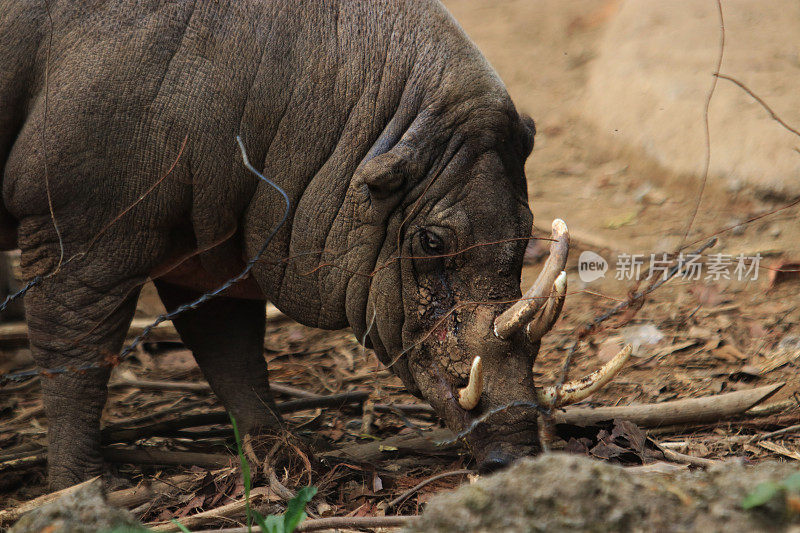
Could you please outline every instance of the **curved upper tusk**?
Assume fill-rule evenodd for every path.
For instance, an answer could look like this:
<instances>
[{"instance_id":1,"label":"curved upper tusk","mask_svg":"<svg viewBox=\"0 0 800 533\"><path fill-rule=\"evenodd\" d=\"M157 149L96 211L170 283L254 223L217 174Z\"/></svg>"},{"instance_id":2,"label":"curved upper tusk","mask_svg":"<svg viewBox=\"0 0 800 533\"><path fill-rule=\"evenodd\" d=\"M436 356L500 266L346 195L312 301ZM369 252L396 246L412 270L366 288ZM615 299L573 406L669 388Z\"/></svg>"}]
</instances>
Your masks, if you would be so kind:
<instances>
[{"instance_id":1,"label":"curved upper tusk","mask_svg":"<svg viewBox=\"0 0 800 533\"><path fill-rule=\"evenodd\" d=\"M560 273L565 269L569 246L569 233L566 223L560 219L554 219L552 226L552 241L549 256L539 275L531 287L520 300L496 318L494 324L494 332L497 337L505 340L529 322L533 317L545 304L548 299L544 296L549 293Z\"/></svg>"},{"instance_id":2,"label":"curved upper tusk","mask_svg":"<svg viewBox=\"0 0 800 533\"><path fill-rule=\"evenodd\" d=\"M471 410L476 407L480 399L483 388L484 380L482 362L480 356L476 356L473 361L470 372L468 383L466 387L459 389L458 402L461 407L466 410Z\"/></svg>"},{"instance_id":3,"label":"curved upper tusk","mask_svg":"<svg viewBox=\"0 0 800 533\"><path fill-rule=\"evenodd\" d=\"M617 355L602 367L589 375L583 378L565 383L559 392L556 386L547 387L538 391L538 399L540 404L551 407L559 407L583 400L607 384L621 369L631 356L632 346L627 344Z\"/></svg>"},{"instance_id":4,"label":"curved upper tusk","mask_svg":"<svg viewBox=\"0 0 800 533\"><path fill-rule=\"evenodd\" d=\"M538 342L554 325L558 319L561 313L565 299L567 286L567 275L565 271L562 271L554 283L550 296L541 312L530 321L526 328L526 333L530 342Z\"/></svg>"}]
</instances>

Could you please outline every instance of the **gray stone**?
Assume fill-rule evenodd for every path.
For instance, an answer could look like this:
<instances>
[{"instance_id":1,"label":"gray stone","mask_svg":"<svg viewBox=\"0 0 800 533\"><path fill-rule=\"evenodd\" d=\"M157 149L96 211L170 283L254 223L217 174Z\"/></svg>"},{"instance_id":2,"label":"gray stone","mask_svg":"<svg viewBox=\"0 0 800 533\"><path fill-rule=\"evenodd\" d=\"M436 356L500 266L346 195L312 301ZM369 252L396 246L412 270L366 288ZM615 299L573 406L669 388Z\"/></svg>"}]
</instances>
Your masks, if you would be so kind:
<instances>
[{"instance_id":1,"label":"gray stone","mask_svg":"<svg viewBox=\"0 0 800 533\"><path fill-rule=\"evenodd\" d=\"M469 532L638 531L724 531L728 532L783 531L800 522L798 515L790 515L783 494L766 506L745 512L741 505L742 499L763 481L780 481L798 471L796 466L784 463L770 462L748 467L736 461L725 462L705 472L632 473L624 468L580 456L560 454L548 454L535 459L523 459L506 471L485 478L433 499L419 520L407 532Z\"/></svg>"},{"instance_id":2,"label":"gray stone","mask_svg":"<svg viewBox=\"0 0 800 533\"><path fill-rule=\"evenodd\" d=\"M48 533L95 533L102 532L129 533L147 531L128 512L109 506L104 496L102 481L99 479L76 491L71 492L52 502L27 513L10 529L8 533L29 533L46 531Z\"/></svg>"}]
</instances>

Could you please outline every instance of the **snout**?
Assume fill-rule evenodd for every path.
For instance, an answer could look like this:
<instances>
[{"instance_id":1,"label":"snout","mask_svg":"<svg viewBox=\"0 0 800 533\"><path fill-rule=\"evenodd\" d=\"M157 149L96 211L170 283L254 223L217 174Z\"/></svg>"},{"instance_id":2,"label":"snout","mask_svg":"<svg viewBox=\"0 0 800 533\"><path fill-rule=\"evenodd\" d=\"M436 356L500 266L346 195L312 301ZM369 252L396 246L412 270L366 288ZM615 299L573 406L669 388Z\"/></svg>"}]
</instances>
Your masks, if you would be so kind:
<instances>
[{"instance_id":1,"label":"snout","mask_svg":"<svg viewBox=\"0 0 800 533\"><path fill-rule=\"evenodd\" d=\"M477 465L477 469L480 474L489 474L504 469L515 461L518 458L500 450L489 451L482 461Z\"/></svg>"},{"instance_id":2,"label":"snout","mask_svg":"<svg viewBox=\"0 0 800 533\"><path fill-rule=\"evenodd\" d=\"M483 474L487 474L501 470L511 465L520 458L537 455L540 451L540 447L538 441L538 437L529 433L522 438L523 442L496 441L491 443L483 443L482 447L474 446L472 447L476 462L476 467L479 473ZM513 437L512 440L518 440Z\"/></svg>"},{"instance_id":3,"label":"snout","mask_svg":"<svg viewBox=\"0 0 800 533\"><path fill-rule=\"evenodd\" d=\"M465 439L475 460L476 467L480 473L488 473L503 469L523 457L537 455L541 450L538 427L538 411L529 405L520 405L501 410L482 420Z\"/></svg>"}]
</instances>

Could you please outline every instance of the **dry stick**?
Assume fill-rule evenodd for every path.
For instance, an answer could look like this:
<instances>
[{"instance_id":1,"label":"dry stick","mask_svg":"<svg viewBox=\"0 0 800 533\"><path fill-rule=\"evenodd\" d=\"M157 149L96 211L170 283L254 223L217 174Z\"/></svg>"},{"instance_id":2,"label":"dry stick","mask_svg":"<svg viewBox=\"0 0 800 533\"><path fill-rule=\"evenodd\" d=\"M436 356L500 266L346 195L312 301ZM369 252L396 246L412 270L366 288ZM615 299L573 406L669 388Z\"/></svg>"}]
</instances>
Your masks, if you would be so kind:
<instances>
[{"instance_id":1,"label":"dry stick","mask_svg":"<svg viewBox=\"0 0 800 533\"><path fill-rule=\"evenodd\" d=\"M147 426L127 429L117 429L103 432L103 443L131 441L146 437L156 436L179 429L209 425L226 424L230 423L229 414L225 411L213 411L211 412L158 422ZM284 402L277 404L277 412L285 413L321 407L338 407L346 404L363 402L368 396L368 392L362 391L355 391L346 393L324 396L317 398L306 398Z\"/></svg>"},{"instance_id":2,"label":"dry stick","mask_svg":"<svg viewBox=\"0 0 800 533\"><path fill-rule=\"evenodd\" d=\"M717 75L720 71L724 55L725 43L725 27L723 14L721 0L716 0L719 18L720 28L720 41L716 67L713 72L714 75L711 86L706 96L703 113L704 135L705 146L704 169L702 174L701 187L691 216L683 237L682 242L684 244L690 233L700 207L707 184L710 166L711 154L711 144L709 120L709 109L717 84ZM679 251L684 248L683 244L679 249Z\"/></svg>"},{"instance_id":3,"label":"dry stick","mask_svg":"<svg viewBox=\"0 0 800 533\"><path fill-rule=\"evenodd\" d=\"M729 81L733 83L743 90L765 109L769 113L770 117L782 126L788 131L799 137L800 137L800 131L789 125L778 116L766 102L757 95L742 82L730 76L722 74L718 70L714 75L715 77Z\"/></svg>"},{"instance_id":4,"label":"dry stick","mask_svg":"<svg viewBox=\"0 0 800 533\"><path fill-rule=\"evenodd\" d=\"M800 424L795 425L791 426L785 428L768 433L755 437L756 441L762 440L790 433L796 432L800 432Z\"/></svg>"},{"instance_id":5,"label":"dry stick","mask_svg":"<svg viewBox=\"0 0 800 533\"><path fill-rule=\"evenodd\" d=\"M197 475L180 475L168 478L168 481L157 479L141 482L137 486L108 493L107 497L107 501L111 506L128 509L136 507L142 504L153 500L163 495L169 495L176 492L187 490L191 485L191 483L198 479Z\"/></svg>"},{"instance_id":6,"label":"dry stick","mask_svg":"<svg viewBox=\"0 0 800 533\"><path fill-rule=\"evenodd\" d=\"M5 346L16 346L28 344L28 330L27 325L23 322L19 322L0 325L0 345ZM176 330L170 321L165 321L150 330L148 338L149 342L168 341L180 341L180 338ZM141 334L150 323L150 319L135 319L132 322L127 335L128 338L133 338Z\"/></svg>"},{"instance_id":7,"label":"dry stick","mask_svg":"<svg viewBox=\"0 0 800 533\"><path fill-rule=\"evenodd\" d=\"M635 404L621 407L571 408L562 413L555 413L555 422L575 425L592 424L615 419L625 419L643 427L657 427L678 424L692 424L718 421L744 412L773 395L784 386L783 382L751 389L698 398L684 399L652 404Z\"/></svg>"},{"instance_id":8,"label":"dry stick","mask_svg":"<svg viewBox=\"0 0 800 533\"><path fill-rule=\"evenodd\" d=\"M180 475L173 478L168 482L157 480L150 482L144 482L135 487L111 492L107 495L107 501L110 506L121 508L131 508L151 500L163 494L167 494L183 489L183 485L187 482L197 478L193 475ZM99 476L56 492L49 493L23 503L14 508L0 511L0 524L8 524L16 521L24 514L64 496L78 491L99 479Z\"/></svg>"},{"instance_id":9,"label":"dry stick","mask_svg":"<svg viewBox=\"0 0 800 533\"><path fill-rule=\"evenodd\" d=\"M186 412L198 408L207 406L205 401L195 401L187 403L183 403L184 398L181 397L168 408L137 417L122 420L109 425L103 428L103 432L110 432L118 429L129 428L135 425L153 421L162 418L166 416Z\"/></svg>"},{"instance_id":10,"label":"dry stick","mask_svg":"<svg viewBox=\"0 0 800 533\"><path fill-rule=\"evenodd\" d=\"M446 453L459 447L455 445L449 445L445 447L437 445L437 442L453 437L453 433L447 429L438 429L425 433L425 438L414 434L397 435L380 441L354 444L320 454L320 458L330 461L350 461L362 463L372 463L406 454L433 455Z\"/></svg>"},{"instance_id":11,"label":"dry stick","mask_svg":"<svg viewBox=\"0 0 800 533\"><path fill-rule=\"evenodd\" d=\"M430 483L446 477L458 475L466 475L474 473L473 470L463 469L454 471L446 472L435 475L421 482L404 492L399 496L391 501L387 505L387 509L390 509L403 503L408 498L425 486Z\"/></svg>"},{"instance_id":12,"label":"dry stick","mask_svg":"<svg viewBox=\"0 0 800 533\"><path fill-rule=\"evenodd\" d=\"M379 528L400 527L409 525L419 517L415 516L375 516L373 517L366 516L362 517L334 517L315 519L309 519L302 522L296 527L294 531L300 533L313 531L341 529L370 529ZM247 533L250 531L263 531L257 526L253 526L252 529L246 527L208 530L201 530L196 533Z\"/></svg>"},{"instance_id":13,"label":"dry stick","mask_svg":"<svg viewBox=\"0 0 800 533\"><path fill-rule=\"evenodd\" d=\"M46 453L37 453L28 456L10 460L0 463L0 473L7 471L20 469L45 464L47 459Z\"/></svg>"},{"instance_id":14,"label":"dry stick","mask_svg":"<svg viewBox=\"0 0 800 533\"><path fill-rule=\"evenodd\" d=\"M378 412L394 413L399 411L405 414L423 414L436 415L436 411L430 405L422 404L391 404L377 403L372 406Z\"/></svg>"},{"instance_id":15,"label":"dry stick","mask_svg":"<svg viewBox=\"0 0 800 533\"><path fill-rule=\"evenodd\" d=\"M15 386L5 387L0 388L0 396L25 391L40 383L40 379L38 376L28 381Z\"/></svg>"},{"instance_id":16,"label":"dry stick","mask_svg":"<svg viewBox=\"0 0 800 533\"><path fill-rule=\"evenodd\" d=\"M659 450L663 453L665 458L671 461L688 465L706 468L719 464L722 461L713 460L689 455L677 452L671 449L658 445Z\"/></svg>"},{"instance_id":17,"label":"dry stick","mask_svg":"<svg viewBox=\"0 0 800 533\"><path fill-rule=\"evenodd\" d=\"M247 499L241 499L219 507L205 511L180 519L179 522L187 528L193 529L204 524L244 513L248 505ZM161 532L176 532L182 529L174 522L149 524L150 530ZM251 506L261 500L268 495L269 489L265 487L259 487L250 491L249 505ZM243 531L247 531L246 527Z\"/></svg>"},{"instance_id":18,"label":"dry stick","mask_svg":"<svg viewBox=\"0 0 800 533\"><path fill-rule=\"evenodd\" d=\"M110 388L129 387L134 387L142 389L165 391L211 392L212 390L209 384L205 382L179 382L156 380L145 380L128 377L123 375L108 385ZM299 398L324 398L325 396L298 388L278 383L269 383L270 391L288 396Z\"/></svg>"},{"instance_id":19,"label":"dry stick","mask_svg":"<svg viewBox=\"0 0 800 533\"><path fill-rule=\"evenodd\" d=\"M102 452L103 458L110 463L121 463L172 466L197 466L210 469L218 469L238 465L238 459L235 455L217 454L166 450L147 447L149 448L104 448Z\"/></svg>"},{"instance_id":20,"label":"dry stick","mask_svg":"<svg viewBox=\"0 0 800 533\"><path fill-rule=\"evenodd\" d=\"M146 390L167 391L198 392L211 392L211 388L208 383L200 382L178 382L151 380L145 380L137 379L126 376L120 376L108 385L109 389L128 387L132 387Z\"/></svg>"}]
</instances>

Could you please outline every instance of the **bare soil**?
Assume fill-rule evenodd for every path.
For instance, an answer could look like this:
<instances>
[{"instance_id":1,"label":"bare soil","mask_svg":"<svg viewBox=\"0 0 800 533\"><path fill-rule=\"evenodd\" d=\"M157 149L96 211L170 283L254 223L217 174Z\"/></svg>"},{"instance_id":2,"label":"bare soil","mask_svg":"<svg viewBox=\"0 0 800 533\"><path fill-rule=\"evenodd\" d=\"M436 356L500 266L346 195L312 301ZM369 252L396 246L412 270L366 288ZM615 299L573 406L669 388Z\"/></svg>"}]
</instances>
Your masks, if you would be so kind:
<instances>
[{"instance_id":1,"label":"bare soil","mask_svg":"<svg viewBox=\"0 0 800 533\"><path fill-rule=\"evenodd\" d=\"M757 281L674 279L648 296L642 308L611 321L579 346L570 375L583 375L600 366L642 326L653 326L664 336L658 343L640 346L634 359L611 384L586 403L590 405L620 405L696 397L781 382L787 383L769 402L783 401L799 393L800 275L776 270L800 261L798 205L747 223L752 218L784 207L790 199L758 196L744 189L734 193L709 184L703 191L697 177L672 174L635 149L617 145L612 134L595 130L580 113L586 78L601 34L617 3L612 0L503 0L499 1L447 0L447 4L506 82L520 110L536 118L538 130L535 152L527 167L530 199L541 235L547 235L552 218L565 218L573 236L567 305L554 331L546 337L535 368L543 384L554 380L578 329L629 296L637 284L615 278L614 259L620 252L643 254L672 251L684 243L689 251L718 233L720 241L712 253L762 255ZM317 459L325 457L325 451L400 435L411 438L441 425L427 412L371 411L370 403L419 403L346 331L330 332L308 329L285 319L269 322L264 351L273 381L322 395L363 389L371 392L367 405L307 410L285 415L291 432L314 440ZM293 490L313 482L321 491L309 508L311 516L356 516L419 513L432 494L464 483L466 475L453 475L430 483L390 510L386 503L431 475L469 467L469 458L459 449L422 446L417 453L390 444L378 449L378 460L313 460L298 449L270 483L267 469L254 472L254 485L272 487L258 503L263 512L279 511L284 505L279 484ZM135 439L127 444L176 452L199 452L234 457L231 466L149 465L139 459L113 466L119 487L157 478L175 487L133 507L135 516L145 522L160 522L219 507L244 496L229 425L219 424ZM651 431L649 436L679 452L713 460L737 457L755 463L765 460L796 461L800 458L800 430L760 440L756 437L799 423L800 403L786 410L770 416ZM39 455L45 443L46 424L38 385L0 395L0 510L45 493L45 467ZM210 392L112 386L103 425L142 426L141 416L171 420L222 408ZM200 383L204 382L189 352L177 342L152 342L115 370L115 377ZM579 281L577 257L589 249L612 262L605 278L587 284ZM0 340L0 373L31 366L28 349ZM541 267L542 246L533 244L522 277L526 287ZM154 317L161 308L151 288L146 288L136 316ZM610 459L627 466L653 460L635 455ZM241 513L207 523L231 526L245 521ZM31 459L9 467L19 457Z\"/></svg>"}]
</instances>

